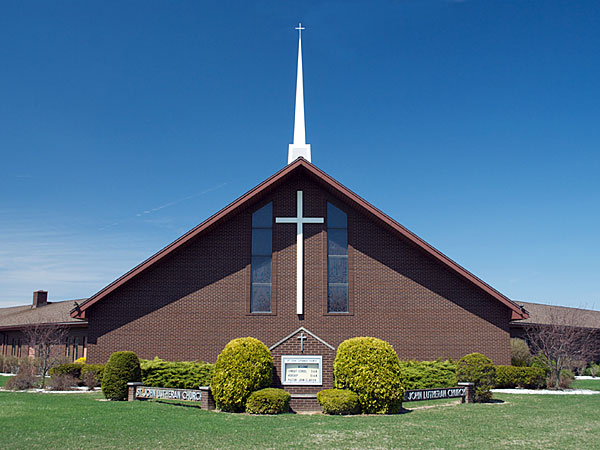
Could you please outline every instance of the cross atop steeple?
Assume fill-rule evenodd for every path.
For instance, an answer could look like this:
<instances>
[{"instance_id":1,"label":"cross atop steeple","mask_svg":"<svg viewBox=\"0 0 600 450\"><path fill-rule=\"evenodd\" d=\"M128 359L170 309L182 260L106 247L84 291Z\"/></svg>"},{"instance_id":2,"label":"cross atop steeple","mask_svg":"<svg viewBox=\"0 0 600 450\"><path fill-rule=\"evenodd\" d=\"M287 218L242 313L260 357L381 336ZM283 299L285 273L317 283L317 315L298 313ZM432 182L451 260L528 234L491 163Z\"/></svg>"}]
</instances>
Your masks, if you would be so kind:
<instances>
[{"instance_id":1,"label":"cross atop steeple","mask_svg":"<svg viewBox=\"0 0 600 450\"><path fill-rule=\"evenodd\" d=\"M299 157L302 157L310 162L311 160L311 153L310 144L306 144L304 110L303 80L302 59L301 32L305 29L300 22L295 29L299 31L298 59L297 74L295 113L293 143L289 145L288 154L288 165Z\"/></svg>"}]
</instances>

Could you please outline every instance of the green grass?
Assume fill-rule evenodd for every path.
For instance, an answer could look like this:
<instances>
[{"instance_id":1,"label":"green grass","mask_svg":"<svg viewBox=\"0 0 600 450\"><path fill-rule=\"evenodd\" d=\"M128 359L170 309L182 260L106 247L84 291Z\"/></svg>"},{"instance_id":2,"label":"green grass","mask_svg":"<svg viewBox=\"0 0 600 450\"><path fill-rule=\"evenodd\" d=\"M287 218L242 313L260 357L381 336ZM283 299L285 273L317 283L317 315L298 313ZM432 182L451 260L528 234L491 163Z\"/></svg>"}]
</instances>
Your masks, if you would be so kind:
<instances>
[{"instance_id":1,"label":"green grass","mask_svg":"<svg viewBox=\"0 0 600 450\"><path fill-rule=\"evenodd\" d=\"M416 410L393 416L364 416L344 417L313 415L254 416L203 411L195 406L152 401L142 402L100 402L101 394L45 394L0 392L0 440L3 448L239 448L472 448L570 448L577 449L597 447L600 434L600 398L592 396L496 395L501 402L490 404L455 404Z\"/></svg>"},{"instance_id":2,"label":"green grass","mask_svg":"<svg viewBox=\"0 0 600 450\"><path fill-rule=\"evenodd\" d=\"M10 378L13 378L10 376L0 375L0 387L6 386L5 385Z\"/></svg>"},{"instance_id":3,"label":"green grass","mask_svg":"<svg viewBox=\"0 0 600 450\"><path fill-rule=\"evenodd\" d=\"M576 389L584 389L595 390L600 391L600 380L596 379L597 380L574 380L571 386L571 388Z\"/></svg>"}]
</instances>

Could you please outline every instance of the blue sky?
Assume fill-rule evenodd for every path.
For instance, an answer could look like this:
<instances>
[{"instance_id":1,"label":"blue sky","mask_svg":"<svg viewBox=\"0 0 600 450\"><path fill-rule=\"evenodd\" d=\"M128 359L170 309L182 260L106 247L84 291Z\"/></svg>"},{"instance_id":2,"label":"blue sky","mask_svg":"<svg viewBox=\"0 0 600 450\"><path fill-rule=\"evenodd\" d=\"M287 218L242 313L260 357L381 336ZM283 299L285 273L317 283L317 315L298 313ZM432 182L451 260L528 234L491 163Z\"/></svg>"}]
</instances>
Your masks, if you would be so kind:
<instances>
[{"instance_id":1,"label":"blue sky","mask_svg":"<svg viewBox=\"0 0 600 450\"><path fill-rule=\"evenodd\" d=\"M600 58L600 9L597 2L513 1L276 1L152 2L147 1L103 2L4 2L0 12L0 306L30 303L33 289L48 289L50 300L82 298L92 294L284 166L292 137L298 21L307 27L303 37L307 141L312 145L313 163L512 299L600 309L600 200Z\"/></svg>"}]
</instances>

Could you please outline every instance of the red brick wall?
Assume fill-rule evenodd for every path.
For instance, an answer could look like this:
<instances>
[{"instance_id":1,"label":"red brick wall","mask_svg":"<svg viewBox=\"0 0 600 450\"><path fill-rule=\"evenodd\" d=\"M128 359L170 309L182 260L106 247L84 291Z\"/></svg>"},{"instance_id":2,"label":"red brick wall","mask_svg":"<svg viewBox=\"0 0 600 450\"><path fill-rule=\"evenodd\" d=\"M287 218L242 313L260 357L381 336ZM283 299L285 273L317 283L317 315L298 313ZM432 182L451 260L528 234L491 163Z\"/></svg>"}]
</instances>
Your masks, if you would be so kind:
<instances>
[{"instance_id":1,"label":"red brick wall","mask_svg":"<svg viewBox=\"0 0 600 450\"><path fill-rule=\"evenodd\" d=\"M197 238L88 309L89 327L88 362L105 362L114 350L133 350L142 358L160 357L171 360L202 360L213 362L227 342L235 337L254 336L270 346L302 326L335 347L345 339L356 336L375 336L391 342L400 357L427 360L450 357L457 358L474 351L482 352L499 364L509 364L509 309L396 234L385 225L355 209L327 188L304 175L295 174L243 211ZM330 315L326 314L326 224L305 224L305 314L301 318L295 314L296 229L292 224L273 224L273 314L249 315L251 240L251 213L269 201L273 201L275 217L296 216L296 192L299 188L304 191L304 216L325 217L328 199L348 213L349 237L350 315Z\"/></svg>"}]
</instances>

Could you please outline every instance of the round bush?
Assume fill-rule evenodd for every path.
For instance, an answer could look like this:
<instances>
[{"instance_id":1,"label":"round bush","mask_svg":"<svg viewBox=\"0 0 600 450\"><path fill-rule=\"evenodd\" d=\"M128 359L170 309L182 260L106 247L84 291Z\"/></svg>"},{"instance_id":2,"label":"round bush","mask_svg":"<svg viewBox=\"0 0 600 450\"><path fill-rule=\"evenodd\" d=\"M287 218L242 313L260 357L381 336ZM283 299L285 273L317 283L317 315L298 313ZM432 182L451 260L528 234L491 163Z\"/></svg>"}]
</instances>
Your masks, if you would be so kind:
<instances>
[{"instance_id":1,"label":"round bush","mask_svg":"<svg viewBox=\"0 0 600 450\"><path fill-rule=\"evenodd\" d=\"M357 394L347 389L327 389L317 393L317 399L324 413L335 415L348 415L360 413L360 406Z\"/></svg>"},{"instance_id":2,"label":"round bush","mask_svg":"<svg viewBox=\"0 0 600 450\"><path fill-rule=\"evenodd\" d=\"M531 359L531 355L528 344L522 339L516 338L511 338L510 341L511 365L521 367L529 366Z\"/></svg>"},{"instance_id":3,"label":"round bush","mask_svg":"<svg viewBox=\"0 0 600 450\"><path fill-rule=\"evenodd\" d=\"M460 382L470 382L474 383L475 394L474 399L475 402L486 402L492 399L492 395L491 390L494 386L496 377L496 370L494 365L490 359L479 353L473 353L464 356L459 360L457 370L457 380Z\"/></svg>"},{"instance_id":4,"label":"round bush","mask_svg":"<svg viewBox=\"0 0 600 450\"><path fill-rule=\"evenodd\" d=\"M289 412L289 403L291 396L289 393L281 389L271 388L266 388L254 392L249 396L246 402L246 412L252 414L277 414Z\"/></svg>"},{"instance_id":5,"label":"round bush","mask_svg":"<svg viewBox=\"0 0 600 450\"><path fill-rule=\"evenodd\" d=\"M218 357L211 382L211 392L218 408L224 411L233 412L243 412L248 398L252 392L271 386L272 380L273 360L269 350L262 342L254 338L248 337L235 339L229 342Z\"/></svg>"},{"instance_id":6,"label":"round bush","mask_svg":"<svg viewBox=\"0 0 600 450\"><path fill-rule=\"evenodd\" d=\"M113 353L105 366L101 386L103 394L107 399L114 400L123 400L127 398L127 382L137 382L141 381L141 376L140 363L138 357L134 352L126 351L122 351Z\"/></svg>"},{"instance_id":7,"label":"round bush","mask_svg":"<svg viewBox=\"0 0 600 450\"><path fill-rule=\"evenodd\" d=\"M362 413L379 413L386 414L399 412L401 408L404 390L402 384L400 362L394 350L390 344L382 340L371 337L357 337L346 340L339 345L334 363L334 371L335 387L339 389L349 389L357 394Z\"/></svg>"}]
</instances>

